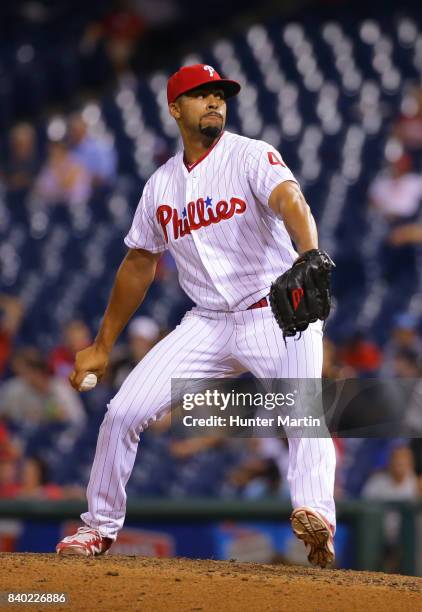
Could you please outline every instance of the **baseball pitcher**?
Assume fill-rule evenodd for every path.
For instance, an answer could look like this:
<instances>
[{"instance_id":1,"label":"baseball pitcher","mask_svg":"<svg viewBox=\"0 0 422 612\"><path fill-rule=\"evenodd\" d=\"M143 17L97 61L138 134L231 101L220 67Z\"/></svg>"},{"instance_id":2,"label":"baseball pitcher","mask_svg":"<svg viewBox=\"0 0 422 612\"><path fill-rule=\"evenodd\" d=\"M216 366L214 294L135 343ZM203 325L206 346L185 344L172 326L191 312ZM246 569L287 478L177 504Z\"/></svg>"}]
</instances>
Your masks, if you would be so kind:
<instances>
[{"instance_id":1,"label":"baseball pitcher","mask_svg":"<svg viewBox=\"0 0 422 612\"><path fill-rule=\"evenodd\" d=\"M147 181L125 242L129 249L120 266L99 332L93 344L77 354L70 380L75 389L86 390L104 375L112 348L118 336L142 302L154 277L160 255L168 248L177 263L180 284L195 304L175 330L158 343L135 367L109 405L100 430L87 493L88 509L81 517L84 525L57 545L58 554L98 555L107 552L124 524L127 485L135 460L140 434L149 424L169 411L171 403L171 378L231 378L249 370L257 378L320 378L322 366L322 322L329 315L331 258L319 248L315 222L298 184L279 152L267 143L225 131L227 99L240 93L240 84L222 78L212 66L198 64L181 68L169 78L167 89L169 112L178 125L184 148L164 164ZM331 438L289 438L289 482L293 509L291 523L294 534L306 544L310 563L324 567L334 560L335 507L333 498L335 463L335 450Z\"/></svg>"}]
</instances>

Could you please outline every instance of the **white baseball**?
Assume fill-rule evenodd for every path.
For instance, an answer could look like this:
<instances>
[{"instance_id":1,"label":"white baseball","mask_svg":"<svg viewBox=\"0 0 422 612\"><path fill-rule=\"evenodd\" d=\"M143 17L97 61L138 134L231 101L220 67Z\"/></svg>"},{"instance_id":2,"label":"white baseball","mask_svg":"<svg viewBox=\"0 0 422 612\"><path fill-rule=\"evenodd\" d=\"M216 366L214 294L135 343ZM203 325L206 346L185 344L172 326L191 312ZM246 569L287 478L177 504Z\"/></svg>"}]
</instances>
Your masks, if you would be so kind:
<instances>
[{"instance_id":1,"label":"white baseball","mask_svg":"<svg viewBox=\"0 0 422 612\"><path fill-rule=\"evenodd\" d=\"M88 373L84 378L82 382L79 387L80 392L81 391L87 391L93 389L96 385L98 380L96 375L93 373Z\"/></svg>"}]
</instances>

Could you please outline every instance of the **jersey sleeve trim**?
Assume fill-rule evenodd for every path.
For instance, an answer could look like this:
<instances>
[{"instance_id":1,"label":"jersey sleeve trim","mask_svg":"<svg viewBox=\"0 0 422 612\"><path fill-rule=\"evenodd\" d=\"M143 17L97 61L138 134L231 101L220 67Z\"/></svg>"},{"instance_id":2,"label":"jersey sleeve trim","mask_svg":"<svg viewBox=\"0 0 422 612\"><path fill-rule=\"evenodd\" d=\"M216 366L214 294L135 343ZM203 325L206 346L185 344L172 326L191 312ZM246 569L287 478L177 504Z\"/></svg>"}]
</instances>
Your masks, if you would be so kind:
<instances>
[{"instance_id":1,"label":"jersey sleeve trim","mask_svg":"<svg viewBox=\"0 0 422 612\"><path fill-rule=\"evenodd\" d=\"M163 252L167 250L167 246L157 247L152 247L152 248L148 245L144 245L144 246L138 243L133 242L127 235L124 239L124 242L126 246L132 249L142 249L149 252L154 253L158 253Z\"/></svg>"},{"instance_id":2,"label":"jersey sleeve trim","mask_svg":"<svg viewBox=\"0 0 422 612\"><path fill-rule=\"evenodd\" d=\"M124 240L125 244L130 248L137 249L143 249L152 253L157 253L164 252L168 247L154 217L155 205L155 201L151 178L145 186L133 218L131 227Z\"/></svg>"},{"instance_id":3,"label":"jersey sleeve trim","mask_svg":"<svg viewBox=\"0 0 422 612\"><path fill-rule=\"evenodd\" d=\"M253 141L247 150L247 155L246 164L248 176L252 190L260 202L267 206L271 194L277 186L287 181L290 181L298 184L297 180L282 158L280 154L274 147L263 141Z\"/></svg>"}]
</instances>

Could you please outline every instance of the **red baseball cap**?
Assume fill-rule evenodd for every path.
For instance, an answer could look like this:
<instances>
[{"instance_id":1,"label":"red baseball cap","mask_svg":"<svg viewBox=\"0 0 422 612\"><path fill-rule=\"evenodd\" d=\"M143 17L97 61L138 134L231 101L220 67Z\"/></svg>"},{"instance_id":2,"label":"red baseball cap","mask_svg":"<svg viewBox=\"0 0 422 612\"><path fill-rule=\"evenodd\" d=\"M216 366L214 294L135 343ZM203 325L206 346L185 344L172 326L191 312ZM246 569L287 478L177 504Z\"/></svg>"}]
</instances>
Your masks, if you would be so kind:
<instances>
[{"instance_id":1,"label":"red baseball cap","mask_svg":"<svg viewBox=\"0 0 422 612\"><path fill-rule=\"evenodd\" d=\"M238 94L241 88L240 84L235 81L221 78L217 71L211 65L198 64L182 67L169 78L167 86L167 94L168 104L172 103L181 95L191 90L208 83L217 82L225 94L226 99L227 98Z\"/></svg>"}]
</instances>

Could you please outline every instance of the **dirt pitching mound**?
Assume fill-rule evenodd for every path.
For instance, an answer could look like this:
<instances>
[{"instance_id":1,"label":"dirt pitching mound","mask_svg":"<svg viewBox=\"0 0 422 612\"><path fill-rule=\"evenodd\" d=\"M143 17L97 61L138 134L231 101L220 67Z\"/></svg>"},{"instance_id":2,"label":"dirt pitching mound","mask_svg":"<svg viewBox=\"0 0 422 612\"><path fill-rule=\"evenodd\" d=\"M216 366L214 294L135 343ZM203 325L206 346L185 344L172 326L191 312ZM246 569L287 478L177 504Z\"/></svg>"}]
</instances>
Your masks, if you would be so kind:
<instances>
[{"instance_id":1,"label":"dirt pitching mound","mask_svg":"<svg viewBox=\"0 0 422 612\"><path fill-rule=\"evenodd\" d=\"M298 611L302 612L349 611L413 611L422 609L422 578L339 570L322 570L293 566L183 559L156 559L114 555L92 559L69 557L60 558L51 554L1 554L0 559L0 591L32 593L68 593L67 605L45 604L8 605L7 609L58 610L115 610L138 610L144 612L198 611L209 612Z\"/></svg>"}]
</instances>

